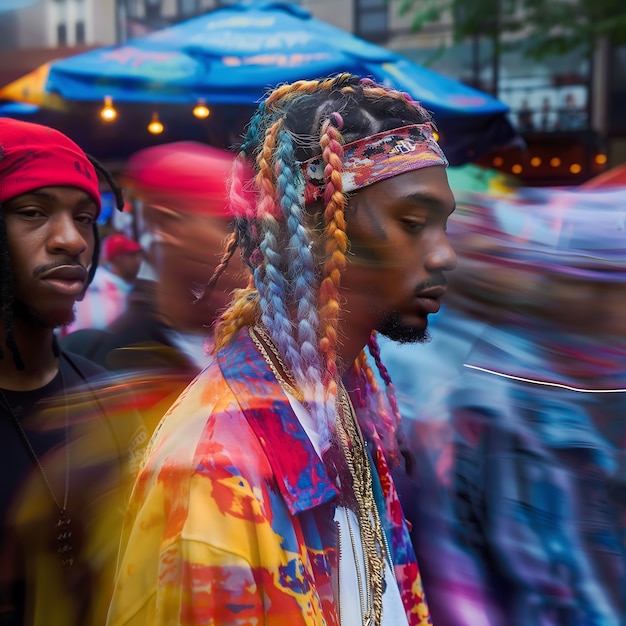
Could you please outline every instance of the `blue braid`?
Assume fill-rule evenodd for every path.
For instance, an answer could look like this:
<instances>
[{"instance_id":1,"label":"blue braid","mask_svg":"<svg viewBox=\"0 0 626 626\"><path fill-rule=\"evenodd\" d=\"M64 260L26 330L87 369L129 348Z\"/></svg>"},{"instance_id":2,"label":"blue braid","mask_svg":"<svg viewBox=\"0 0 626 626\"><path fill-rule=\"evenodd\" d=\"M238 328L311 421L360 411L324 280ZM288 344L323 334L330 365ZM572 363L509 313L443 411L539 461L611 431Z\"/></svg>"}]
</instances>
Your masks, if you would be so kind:
<instances>
[{"instance_id":1,"label":"blue braid","mask_svg":"<svg viewBox=\"0 0 626 626\"><path fill-rule=\"evenodd\" d=\"M265 113L265 103L264 101L259 104L248 125L244 139L240 151L248 156L252 146L256 144L257 146L261 143L260 138L259 130L262 119Z\"/></svg>"},{"instance_id":2,"label":"blue braid","mask_svg":"<svg viewBox=\"0 0 626 626\"><path fill-rule=\"evenodd\" d=\"M289 243L287 247L287 281L291 285L294 301L298 303L297 316L297 335L300 348L300 371L306 371L310 382L321 382L319 353L317 347L317 331L319 324L316 303L316 281L314 269L315 265L311 249L311 238L304 224L303 196L298 190L303 188L303 180L294 174L297 170L291 134L284 130L280 130L276 152L276 171L280 172L277 181L277 188L281 208L286 220Z\"/></svg>"},{"instance_id":3,"label":"blue braid","mask_svg":"<svg viewBox=\"0 0 626 626\"><path fill-rule=\"evenodd\" d=\"M262 225L264 233L260 248L265 260L264 266L263 289L260 301L263 322L276 342L279 350L284 357L289 368L291 369L300 362L297 345L292 333L292 325L285 304L289 288L285 275L280 271L281 259L276 236L279 232L280 226L276 219L267 214L263 219Z\"/></svg>"}]
</instances>

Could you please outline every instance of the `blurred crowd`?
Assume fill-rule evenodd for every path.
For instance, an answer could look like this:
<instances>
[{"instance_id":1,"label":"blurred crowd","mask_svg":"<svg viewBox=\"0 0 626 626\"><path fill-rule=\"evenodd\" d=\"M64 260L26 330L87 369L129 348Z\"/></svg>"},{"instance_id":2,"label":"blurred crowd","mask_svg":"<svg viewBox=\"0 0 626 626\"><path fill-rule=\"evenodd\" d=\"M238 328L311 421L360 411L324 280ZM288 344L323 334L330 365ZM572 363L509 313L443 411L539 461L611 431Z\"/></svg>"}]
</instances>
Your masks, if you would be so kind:
<instances>
[{"instance_id":1,"label":"blurred crowd","mask_svg":"<svg viewBox=\"0 0 626 626\"><path fill-rule=\"evenodd\" d=\"M417 465L415 483L405 484L403 494L435 624L458 626L623 624L626 619L626 430L623 419L626 402L626 189L616 187L592 192L582 190L520 189L506 193L480 194L457 191L458 206L448 230L460 260L451 276L445 306L431 324L432 342L421 347L382 342L381 353L396 386L406 438Z\"/></svg>"},{"instance_id":2,"label":"blurred crowd","mask_svg":"<svg viewBox=\"0 0 626 626\"><path fill-rule=\"evenodd\" d=\"M626 619L626 464L624 459L626 390L626 189L615 187L599 190L518 188L504 176L471 166L448 171L458 203L448 233L459 258L441 314L431 320L431 342L417 346L381 339L382 359L391 374L402 415L404 441L415 462L414 476L397 476L424 580L434 622L437 626L618 625ZM230 224L223 200L230 157L197 144L176 144L145 150L131 159L123 179L135 199L140 221L143 266L131 289L124 292L128 307L117 320L95 330L70 333L63 340L67 347L125 375L126 383L136 388L145 422L150 432L182 388L211 360L208 329L242 276L231 270L207 298L200 297L219 257ZM125 243L118 246L133 257L141 249Z\"/></svg>"},{"instance_id":3,"label":"blurred crowd","mask_svg":"<svg viewBox=\"0 0 626 626\"><path fill-rule=\"evenodd\" d=\"M459 258L441 312L431 319L429 343L414 345L380 339L382 361L389 371L402 417L402 443L410 463L395 469L399 494L409 522L434 626L615 626L626 623L626 242L626 188L584 189L519 189L497 175L471 166L448 171L458 206L448 225L448 236ZM213 360L210 329L236 289L247 285L237 254L215 284L208 281L225 258L232 220L226 209L227 182L232 166L232 155L191 141L148 148L132 156L118 179L132 203L132 228L105 230L93 283L76 306L76 318L55 334L60 348L99 366L98 392L114 406L112 413L136 413L138 427L128 434L133 470L162 416L185 388ZM81 454L102 459L91 467L87 481L118 458L118 452L99 450L93 431ZM121 506L108 481L93 509ZM111 547L92 553L112 566Z\"/></svg>"}]
</instances>

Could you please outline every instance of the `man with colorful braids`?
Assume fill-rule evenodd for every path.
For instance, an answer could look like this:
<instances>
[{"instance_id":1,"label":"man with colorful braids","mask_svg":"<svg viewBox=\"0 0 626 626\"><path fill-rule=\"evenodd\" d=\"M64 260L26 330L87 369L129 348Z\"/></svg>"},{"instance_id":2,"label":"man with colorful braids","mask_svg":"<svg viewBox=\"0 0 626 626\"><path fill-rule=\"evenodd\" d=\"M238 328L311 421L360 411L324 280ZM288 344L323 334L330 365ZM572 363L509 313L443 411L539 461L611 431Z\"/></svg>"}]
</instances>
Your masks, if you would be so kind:
<instances>
[{"instance_id":1,"label":"man with colorful braids","mask_svg":"<svg viewBox=\"0 0 626 626\"><path fill-rule=\"evenodd\" d=\"M437 312L446 287L445 272L454 269L457 259L446 238L446 222L455 205L445 172L447 160L434 139L431 116L409 96L347 73L330 78L283 85L271 92L251 120L232 175L230 202L236 221L220 270L239 248L250 271L249 287L237 291L215 329L216 359L181 394L156 429L132 492L127 531L107 624L322 625L371 624L389 626L430 624L430 617L414 553L389 469L401 461L395 434L398 413L388 375L378 360L388 394L381 393L364 351L368 345L377 361L376 331L405 342L425 339L428 314Z\"/></svg>"}]
</instances>

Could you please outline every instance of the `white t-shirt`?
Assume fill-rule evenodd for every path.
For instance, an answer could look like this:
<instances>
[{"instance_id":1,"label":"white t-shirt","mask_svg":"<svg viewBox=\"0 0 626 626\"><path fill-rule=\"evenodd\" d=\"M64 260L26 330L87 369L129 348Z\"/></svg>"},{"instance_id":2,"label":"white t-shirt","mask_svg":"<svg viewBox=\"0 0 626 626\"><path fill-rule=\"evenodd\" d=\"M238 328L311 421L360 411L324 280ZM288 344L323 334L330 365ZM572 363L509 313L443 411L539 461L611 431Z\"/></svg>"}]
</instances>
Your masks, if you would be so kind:
<instances>
[{"instance_id":1,"label":"white t-shirt","mask_svg":"<svg viewBox=\"0 0 626 626\"><path fill-rule=\"evenodd\" d=\"M339 563L339 601L338 610L341 626L363 626L356 566L360 566L361 580L365 581L364 558L358 521L354 512L347 507L337 506L334 519L338 526L341 553ZM408 626L408 620L398 587L387 559L385 559L385 591L383 595L383 610L381 626ZM321 454L318 434L311 416L302 404L291 395L287 394L291 406L320 458ZM349 525L353 530L351 539ZM355 555L353 547L352 538L354 539Z\"/></svg>"}]
</instances>

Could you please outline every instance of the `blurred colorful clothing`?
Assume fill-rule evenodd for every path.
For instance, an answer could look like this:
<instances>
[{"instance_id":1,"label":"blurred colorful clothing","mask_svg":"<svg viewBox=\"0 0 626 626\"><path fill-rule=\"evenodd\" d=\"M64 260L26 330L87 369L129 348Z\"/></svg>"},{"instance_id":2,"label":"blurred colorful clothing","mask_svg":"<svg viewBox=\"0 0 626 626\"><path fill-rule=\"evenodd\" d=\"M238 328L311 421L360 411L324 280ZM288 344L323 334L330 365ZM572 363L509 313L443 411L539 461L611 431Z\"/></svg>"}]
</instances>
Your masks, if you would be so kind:
<instances>
[{"instance_id":1,"label":"blurred colorful clothing","mask_svg":"<svg viewBox=\"0 0 626 626\"><path fill-rule=\"evenodd\" d=\"M82 301L75 303L75 321L61 329L61 335L65 336L80 329L104 329L123 313L126 307L128 294L133 285L129 283L103 266L99 266L93 279Z\"/></svg>"},{"instance_id":2,"label":"blurred colorful clothing","mask_svg":"<svg viewBox=\"0 0 626 626\"><path fill-rule=\"evenodd\" d=\"M276 626L321 625L337 626L337 530L333 519L339 493L277 382L244 328L184 392L157 428L133 491L128 526L128 543L120 563L108 625L128 624L207 624L232 626L257 623ZM410 626L431 623L409 534L380 442L375 436L369 442L377 504L390 548L396 577Z\"/></svg>"},{"instance_id":3,"label":"blurred colorful clothing","mask_svg":"<svg viewBox=\"0 0 626 626\"><path fill-rule=\"evenodd\" d=\"M538 326L520 333L518 327L491 329L476 345L466 364L470 368L451 392L449 403L456 435L453 494L454 519L453 542L480 562L485 591L506 618L492 618L491 624L558 626L618 626L626 623L626 420L626 345L617 341L608 347L590 339L561 335Z\"/></svg>"}]
</instances>

